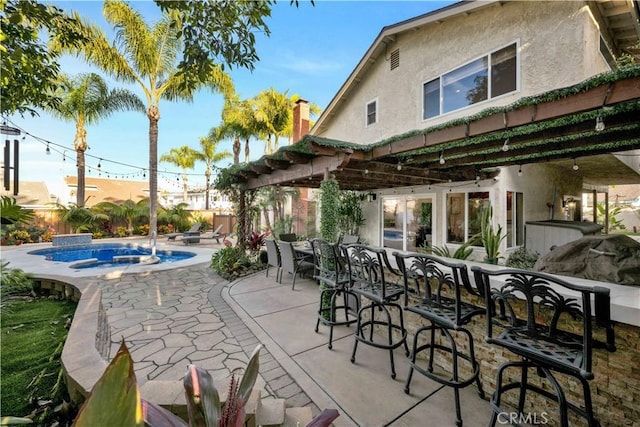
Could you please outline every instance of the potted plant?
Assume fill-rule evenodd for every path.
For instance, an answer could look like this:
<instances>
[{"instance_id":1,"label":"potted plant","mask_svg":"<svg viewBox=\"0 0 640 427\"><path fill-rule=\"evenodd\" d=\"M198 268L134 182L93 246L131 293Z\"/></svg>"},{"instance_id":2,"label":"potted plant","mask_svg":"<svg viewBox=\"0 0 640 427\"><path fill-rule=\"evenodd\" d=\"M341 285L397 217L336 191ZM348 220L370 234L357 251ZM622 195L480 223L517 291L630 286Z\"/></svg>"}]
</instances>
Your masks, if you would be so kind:
<instances>
[{"instance_id":1,"label":"potted plant","mask_svg":"<svg viewBox=\"0 0 640 427\"><path fill-rule=\"evenodd\" d=\"M506 234L502 235L502 229L501 225L498 225L497 229L494 229L492 221L492 216L493 212L491 204L489 204L482 210L481 223L481 240L486 252L485 262L492 264L497 264L499 257L499 248L502 241L506 238Z\"/></svg>"}]
</instances>

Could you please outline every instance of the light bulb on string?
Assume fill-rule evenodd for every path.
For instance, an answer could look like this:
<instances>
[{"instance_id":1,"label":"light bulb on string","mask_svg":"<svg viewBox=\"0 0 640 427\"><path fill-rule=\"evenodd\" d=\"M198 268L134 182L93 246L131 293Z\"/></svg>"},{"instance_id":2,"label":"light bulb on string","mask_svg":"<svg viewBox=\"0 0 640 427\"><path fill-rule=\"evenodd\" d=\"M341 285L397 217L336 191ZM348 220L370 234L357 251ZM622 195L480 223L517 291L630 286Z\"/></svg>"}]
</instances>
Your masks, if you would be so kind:
<instances>
[{"instance_id":1,"label":"light bulb on string","mask_svg":"<svg viewBox=\"0 0 640 427\"><path fill-rule=\"evenodd\" d=\"M445 164L444 154L442 153L444 153L442 150L439 158L439 164L443 165L444 164Z\"/></svg>"},{"instance_id":2,"label":"light bulb on string","mask_svg":"<svg viewBox=\"0 0 640 427\"><path fill-rule=\"evenodd\" d=\"M520 164L518 172L518 176L522 176L522 167Z\"/></svg>"},{"instance_id":3,"label":"light bulb on string","mask_svg":"<svg viewBox=\"0 0 640 427\"><path fill-rule=\"evenodd\" d=\"M50 148L49 143L47 143L46 150L46 155L51 155L51 152Z\"/></svg>"},{"instance_id":4,"label":"light bulb on string","mask_svg":"<svg viewBox=\"0 0 640 427\"><path fill-rule=\"evenodd\" d=\"M599 132L604 130L605 128L604 120L603 120L602 116L598 115L596 119L596 121L595 130Z\"/></svg>"},{"instance_id":5,"label":"light bulb on string","mask_svg":"<svg viewBox=\"0 0 640 427\"><path fill-rule=\"evenodd\" d=\"M576 159L574 159L573 162L573 167L572 167L574 171L576 171L580 168L579 167L577 163Z\"/></svg>"},{"instance_id":6,"label":"light bulb on string","mask_svg":"<svg viewBox=\"0 0 640 427\"><path fill-rule=\"evenodd\" d=\"M398 171L401 171L402 169L402 164L400 163L398 163L397 168Z\"/></svg>"},{"instance_id":7,"label":"light bulb on string","mask_svg":"<svg viewBox=\"0 0 640 427\"><path fill-rule=\"evenodd\" d=\"M504 142L503 147L502 145L502 150L503 152L507 152L509 149L509 138L507 137Z\"/></svg>"}]
</instances>

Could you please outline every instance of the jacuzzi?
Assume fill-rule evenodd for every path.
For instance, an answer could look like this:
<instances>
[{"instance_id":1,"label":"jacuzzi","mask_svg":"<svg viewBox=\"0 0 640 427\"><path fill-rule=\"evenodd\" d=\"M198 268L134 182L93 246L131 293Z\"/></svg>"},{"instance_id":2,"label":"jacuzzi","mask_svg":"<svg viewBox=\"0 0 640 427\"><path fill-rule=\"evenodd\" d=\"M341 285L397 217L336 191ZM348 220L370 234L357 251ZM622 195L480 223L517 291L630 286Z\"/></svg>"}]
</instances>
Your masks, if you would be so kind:
<instances>
[{"instance_id":1,"label":"jacuzzi","mask_svg":"<svg viewBox=\"0 0 640 427\"><path fill-rule=\"evenodd\" d=\"M525 247L530 250L537 252L541 255L548 253L553 246L560 246L579 239L585 236L600 234L601 230L603 226L592 222L584 221L548 220L543 221L526 221L526 230Z\"/></svg>"}]
</instances>

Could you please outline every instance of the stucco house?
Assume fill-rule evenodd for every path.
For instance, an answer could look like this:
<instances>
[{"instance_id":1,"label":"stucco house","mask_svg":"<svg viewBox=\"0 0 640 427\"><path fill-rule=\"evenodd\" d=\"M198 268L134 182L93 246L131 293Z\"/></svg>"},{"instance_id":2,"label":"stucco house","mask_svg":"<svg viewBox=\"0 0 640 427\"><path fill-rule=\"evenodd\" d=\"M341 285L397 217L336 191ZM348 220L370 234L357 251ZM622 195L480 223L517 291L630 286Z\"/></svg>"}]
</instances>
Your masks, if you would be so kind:
<instances>
[{"instance_id":1,"label":"stucco house","mask_svg":"<svg viewBox=\"0 0 640 427\"><path fill-rule=\"evenodd\" d=\"M500 251L503 255L525 243L526 223L531 221L583 219L580 203L584 192L593 197L599 192L606 192L609 185L640 183L640 68L616 69L615 59L624 53L639 56L638 2L605 0L548 2L494 1L462 2L383 28L308 134L295 143L247 165L236 173L237 180L249 189L269 185L318 187L323 179L337 179L341 188L367 192L369 202L362 203L368 220L362 238L371 244L410 251L423 244L457 247L478 231L478 207L492 203L495 222L509 233ZM472 258L481 259L485 252L478 245Z\"/></svg>"}]
</instances>

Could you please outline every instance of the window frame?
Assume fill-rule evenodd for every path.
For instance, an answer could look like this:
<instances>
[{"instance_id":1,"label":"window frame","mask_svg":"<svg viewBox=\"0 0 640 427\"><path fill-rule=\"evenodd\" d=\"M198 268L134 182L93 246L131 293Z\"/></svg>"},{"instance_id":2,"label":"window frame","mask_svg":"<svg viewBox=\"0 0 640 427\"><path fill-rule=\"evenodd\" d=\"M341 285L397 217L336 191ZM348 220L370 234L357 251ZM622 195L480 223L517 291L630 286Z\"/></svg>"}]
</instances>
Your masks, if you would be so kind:
<instances>
[{"instance_id":1,"label":"window frame","mask_svg":"<svg viewBox=\"0 0 640 427\"><path fill-rule=\"evenodd\" d=\"M377 97L365 103L365 127L367 127L375 125L379 121L378 118L378 99ZM369 112L369 106L373 104L374 106L374 110L373 114L374 120L373 122L369 122L369 118L371 115Z\"/></svg>"},{"instance_id":2,"label":"window frame","mask_svg":"<svg viewBox=\"0 0 640 427\"><path fill-rule=\"evenodd\" d=\"M469 225L470 221L469 214L469 194L474 193L487 193L488 195L487 200L493 204L493 191L487 188L479 188L475 189L468 189L452 192L447 192L443 193L443 198L442 202L444 218L443 225L444 228L443 233L443 244L448 245L462 245L469 241ZM460 208L463 208L462 214L463 228L462 232L464 237L464 241L449 241L449 226L450 214L448 200L450 194L459 194L463 195ZM482 243L478 242L474 245L470 245L471 248L478 248L482 247Z\"/></svg>"},{"instance_id":3,"label":"window frame","mask_svg":"<svg viewBox=\"0 0 640 427\"><path fill-rule=\"evenodd\" d=\"M448 70L431 79L422 81L421 86L422 121L426 121L432 119L456 112L510 95L519 92L521 83L520 68L520 39L515 40L474 58L454 68ZM443 111L444 102L444 96L443 77L458 71L483 58L487 58L488 65L486 69L487 77L487 99L449 111ZM493 54L515 44L515 89L511 91L495 96L491 96L492 90L492 69L493 65L491 59ZM438 81L438 114L426 118L427 106L425 102L425 86L429 84Z\"/></svg>"},{"instance_id":4,"label":"window frame","mask_svg":"<svg viewBox=\"0 0 640 427\"><path fill-rule=\"evenodd\" d=\"M401 202L403 210L402 215L402 250L407 252L409 234L408 225L408 211L407 206L409 200L430 199L432 204L431 217L431 246L436 241L438 233L437 228L437 223L438 207L437 209L438 199L437 194L433 192L402 194L389 194L381 196L379 233L380 237L380 246L389 249L399 250L391 247L384 246L385 214L385 202L389 200L396 200Z\"/></svg>"}]
</instances>

